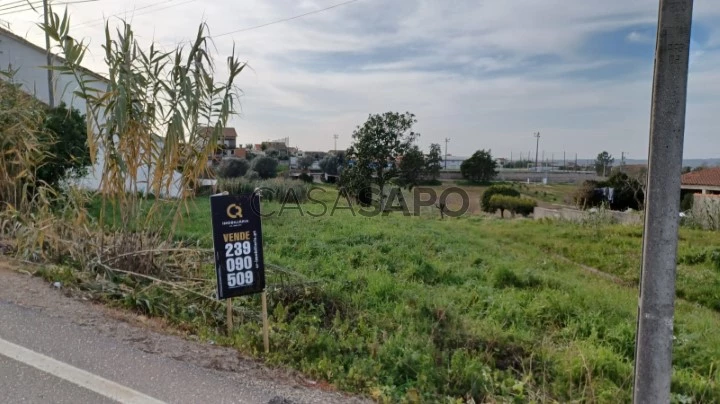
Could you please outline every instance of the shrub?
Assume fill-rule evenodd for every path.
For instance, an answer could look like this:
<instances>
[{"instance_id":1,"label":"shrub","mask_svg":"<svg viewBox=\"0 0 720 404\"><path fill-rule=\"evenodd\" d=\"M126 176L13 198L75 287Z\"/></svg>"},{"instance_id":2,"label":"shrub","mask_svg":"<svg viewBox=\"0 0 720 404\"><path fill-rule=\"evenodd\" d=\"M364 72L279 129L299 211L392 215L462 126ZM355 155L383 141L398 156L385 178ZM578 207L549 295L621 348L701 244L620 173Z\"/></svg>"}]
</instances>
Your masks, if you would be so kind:
<instances>
[{"instance_id":1,"label":"shrub","mask_svg":"<svg viewBox=\"0 0 720 404\"><path fill-rule=\"evenodd\" d=\"M493 212L500 210L501 212L501 217L504 217L504 211L507 210L514 214L519 214L523 216L527 216L533 212L536 202L533 200L526 198L515 197L503 195L493 195L489 201L489 205Z\"/></svg>"},{"instance_id":2,"label":"shrub","mask_svg":"<svg viewBox=\"0 0 720 404\"><path fill-rule=\"evenodd\" d=\"M230 179L220 179L218 182L218 192L227 192L234 195L239 194L253 193L256 189L260 189L263 202L269 202L276 201L281 202L285 201L291 204L295 202L299 203L303 203L308 200L308 196L311 186L306 183L297 181L281 179L276 179L261 181L250 181L244 178L234 178Z\"/></svg>"},{"instance_id":3,"label":"shrub","mask_svg":"<svg viewBox=\"0 0 720 404\"><path fill-rule=\"evenodd\" d=\"M688 211L692 210L694 201L694 194L692 193L688 193L683 196L683 197L681 201L681 211Z\"/></svg>"},{"instance_id":4,"label":"shrub","mask_svg":"<svg viewBox=\"0 0 720 404\"><path fill-rule=\"evenodd\" d=\"M245 180L250 181L258 181L261 179L260 176L257 171L253 170L249 170L244 176Z\"/></svg>"},{"instance_id":5,"label":"shrub","mask_svg":"<svg viewBox=\"0 0 720 404\"><path fill-rule=\"evenodd\" d=\"M304 182L307 183L312 183L314 182L314 178L310 175L306 173L302 173L299 175L299 179Z\"/></svg>"},{"instance_id":6,"label":"shrub","mask_svg":"<svg viewBox=\"0 0 720 404\"><path fill-rule=\"evenodd\" d=\"M264 179L275 178L277 174L278 161L273 158L265 156L261 156L256 158L252 160L252 169L257 172L260 178Z\"/></svg>"},{"instance_id":7,"label":"shrub","mask_svg":"<svg viewBox=\"0 0 720 404\"><path fill-rule=\"evenodd\" d=\"M489 187L483 194L481 199L481 203L483 211L490 213L494 213L497 209L493 209L489 204L491 198L495 195L503 195L513 197L520 197L520 193L515 189L511 187L507 186L494 185Z\"/></svg>"},{"instance_id":8,"label":"shrub","mask_svg":"<svg viewBox=\"0 0 720 404\"><path fill-rule=\"evenodd\" d=\"M235 178L244 176L249 170L250 164L247 160L243 158L233 157L224 158L219 165L218 170L217 168L218 177L223 178Z\"/></svg>"}]
</instances>

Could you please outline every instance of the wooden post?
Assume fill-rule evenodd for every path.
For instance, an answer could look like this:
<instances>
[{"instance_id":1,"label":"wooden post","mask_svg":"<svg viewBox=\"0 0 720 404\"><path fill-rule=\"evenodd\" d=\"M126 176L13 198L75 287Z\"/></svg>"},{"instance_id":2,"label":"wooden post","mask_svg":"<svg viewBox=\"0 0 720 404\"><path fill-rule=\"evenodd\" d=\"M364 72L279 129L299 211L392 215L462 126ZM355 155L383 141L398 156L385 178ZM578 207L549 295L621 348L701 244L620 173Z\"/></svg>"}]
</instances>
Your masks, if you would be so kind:
<instances>
[{"instance_id":1,"label":"wooden post","mask_svg":"<svg viewBox=\"0 0 720 404\"><path fill-rule=\"evenodd\" d=\"M233 313L232 302L232 298L227 298L226 301L227 329L227 333L229 337L232 333L233 325Z\"/></svg>"},{"instance_id":2,"label":"wooden post","mask_svg":"<svg viewBox=\"0 0 720 404\"><path fill-rule=\"evenodd\" d=\"M263 331L263 335L265 354L269 353L269 324L267 310L267 293L264 289L261 296L262 302L262 311Z\"/></svg>"}]
</instances>

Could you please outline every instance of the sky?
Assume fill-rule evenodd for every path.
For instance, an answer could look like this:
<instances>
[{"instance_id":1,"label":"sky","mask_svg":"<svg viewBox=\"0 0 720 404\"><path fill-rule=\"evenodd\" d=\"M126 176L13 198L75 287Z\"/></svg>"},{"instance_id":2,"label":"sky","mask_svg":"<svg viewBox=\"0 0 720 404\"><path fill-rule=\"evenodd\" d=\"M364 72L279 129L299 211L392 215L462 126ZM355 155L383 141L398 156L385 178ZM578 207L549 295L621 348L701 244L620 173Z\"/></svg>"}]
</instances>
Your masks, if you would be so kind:
<instances>
[{"instance_id":1,"label":"sky","mask_svg":"<svg viewBox=\"0 0 720 404\"><path fill-rule=\"evenodd\" d=\"M102 63L103 19L109 18L111 26L119 23L119 17L131 22L139 41L171 47L192 39L202 21L208 24L211 35L240 31L215 38L216 58L221 61L233 50L251 67L242 73L238 82L243 91L240 115L230 120L242 144L289 137L291 145L306 150L333 150L333 134L339 134L337 148L349 147L353 130L373 113L411 111L417 117L418 144L427 151L431 143L440 143L453 156L467 156L479 149L491 149L493 156L517 159L535 153L535 132L540 132L539 153L547 158L593 158L601 151L633 159L646 159L648 150L652 73L659 0L357 0L347 3L342 0L101 0L68 6L71 23L70 33L91 43L85 66L98 72L106 71ZM719 1L695 1L693 17L684 158L720 158L720 138L715 131L720 103L720 5ZM45 37L35 24L43 19L39 13L31 11L0 15L13 32L43 46ZM284 22L273 22L308 13L313 13ZM220 62L217 77L222 79L225 73Z\"/></svg>"}]
</instances>

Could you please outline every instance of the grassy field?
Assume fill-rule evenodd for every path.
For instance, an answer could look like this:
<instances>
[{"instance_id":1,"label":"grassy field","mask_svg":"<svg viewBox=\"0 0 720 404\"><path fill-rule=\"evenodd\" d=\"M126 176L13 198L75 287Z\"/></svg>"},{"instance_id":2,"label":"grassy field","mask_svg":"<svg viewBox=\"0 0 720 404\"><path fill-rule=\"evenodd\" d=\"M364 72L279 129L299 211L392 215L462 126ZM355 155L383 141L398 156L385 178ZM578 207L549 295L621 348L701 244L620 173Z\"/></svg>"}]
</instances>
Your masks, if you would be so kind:
<instances>
[{"instance_id":1,"label":"grassy field","mask_svg":"<svg viewBox=\"0 0 720 404\"><path fill-rule=\"evenodd\" d=\"M553 401L630 402L637 299L641 228L603 225L580 225L522 219L508 220L478 215L440 220L431 209L419 217L405 217L396 211L387 216L365 217L344 209L329 213L337 195L329 188L320 198L329 204L327 214L314 218L324 207L310 203L281 211L277 203L264 204L263 210L279 213L263 221L266 261L296 271L307 280L270 288L271 352L267 359L272 363L292 366L315 378L326 380L342 389L364 393L380 401L449 402L474 397L476 401ZM717 402L720 398L720 332L720 289L718 233L682 230L680 260L675 328L673 402ZM262 345L260 322L246 319L231 338L220 338L219 331L194 320L192 330L260 356ZM182 222L176 237L207 247L211 246L209 202L206 198L193 201L188 218ZM619 277L627 286L589 273L577 264L591 266ZM237 305L257 312L260 299L250 297L236 300ZM208 284L215 284L210 262L205 273ZM179 315L177 321L192 321ZM222 318L222 312L209 314Z\"/></svg>"}]
</instances>

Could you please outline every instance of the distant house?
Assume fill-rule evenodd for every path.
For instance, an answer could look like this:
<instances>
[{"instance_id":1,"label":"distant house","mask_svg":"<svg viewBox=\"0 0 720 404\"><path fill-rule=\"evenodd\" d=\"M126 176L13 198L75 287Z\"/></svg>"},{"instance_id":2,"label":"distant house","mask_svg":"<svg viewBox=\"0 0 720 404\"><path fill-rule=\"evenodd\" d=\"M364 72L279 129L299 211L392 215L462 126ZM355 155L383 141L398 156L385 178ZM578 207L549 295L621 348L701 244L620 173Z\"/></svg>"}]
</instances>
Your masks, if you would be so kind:
<instances>
[{"instance_id":1,"label":"distant house","mask_svg":"<svg viewBox=\"0 0 720 404\"><path fill-rule=\"evenodd\" d=\"M681 178L681 188L685 193L690 192L704 194L720 194L720 167L713 167L711 168L707 168L696 171L683 174Z\"/></svg>"},{"instance_id":2,"label":"distant house","mask_svg":"<svg viewBox=\"0 0 720 404\"><path fill-rule=\"evenodd\" d=\"M222 133L218 141L218 147L212 155L208 156L212 160L218 161L225 157L230 156L245 157L245 150L237 147L237 133L234 127L226 127L222 129ZM202 137L206 139L210 137L214 129L210 127L200 127L199 130Z\"/></svg>"}]
</instances>

